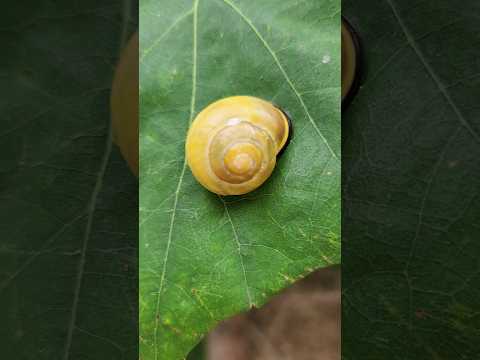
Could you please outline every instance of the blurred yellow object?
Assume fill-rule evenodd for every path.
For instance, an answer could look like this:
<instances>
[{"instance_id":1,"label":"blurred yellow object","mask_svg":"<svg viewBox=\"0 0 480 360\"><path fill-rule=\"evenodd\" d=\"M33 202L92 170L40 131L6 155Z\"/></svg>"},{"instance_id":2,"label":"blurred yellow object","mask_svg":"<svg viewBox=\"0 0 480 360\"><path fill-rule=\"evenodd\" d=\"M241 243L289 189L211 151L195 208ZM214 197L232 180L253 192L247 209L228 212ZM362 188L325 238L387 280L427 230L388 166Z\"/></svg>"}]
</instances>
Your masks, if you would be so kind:
<instances>
[{"instance_id":1,"label":"blurred yellow object","mask_svg":"<svg viewBox=\"0 0 480 360\"><path fill-rule=\"evenodd\" d=\"M138 129L139 119L139 79L138 75L139 65L138 53L139 45L138 31L132 37L123 51L113 81L111 96L111 113L114 142L119 146L122 154L129 166L132 172L137 176L139 171L139 133Z\"/></svg>"}]
</instances>

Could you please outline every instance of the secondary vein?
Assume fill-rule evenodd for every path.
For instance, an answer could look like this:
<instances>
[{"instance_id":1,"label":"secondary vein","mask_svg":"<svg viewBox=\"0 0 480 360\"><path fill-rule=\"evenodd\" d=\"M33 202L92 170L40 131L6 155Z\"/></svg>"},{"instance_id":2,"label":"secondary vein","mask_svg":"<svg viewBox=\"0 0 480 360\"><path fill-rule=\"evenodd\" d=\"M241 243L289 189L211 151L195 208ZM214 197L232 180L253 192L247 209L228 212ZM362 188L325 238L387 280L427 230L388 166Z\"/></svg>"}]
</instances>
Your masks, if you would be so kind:
<instances>
[{"instance_id":1,"label":"secondary vein","mask_svg":"<svg viewBox=\"0 0 480 360\"><path fill-rule=\"evenodd\" d=\"M447 102L453 110L462 126L480 143L480 135L477 133L475 131L462 114L459 109L454 102L452 98L436 73L432 67L423 54L416 42L413 36L406 26L404 22L400 16L396 7L392 0L386 0L390 7L403 32L406 37L408 42L420 60L430 76L444 97Z\"/></svg>"},{"instance_id":2,"label":"secondary vein","mask_svg":"<svg viewBox=\"0 0 480 360\"><path fill-rule=\"evenodd\" d=\"M223 204L227 218L231 226L233 234L233 238L234 238L239 256L241 267L242 269L245 286L248 303L249 307L253 306L252 296L251 295L246 273L246 270L241 251L241 244L239 240L237 231L230 215L226 201L220 196L219 197Z\"/></svg>"},{"instance_id":3,"label":"secondary vein","mask_svg":"<svg viewBox=\"0 0 480 360\"><path fill-rule=\"evenodd\" d=\"M189 10L189 11L182 15L177 18L165 31L143 52L140 58L140 63L142 63L145 58L170 32L182 21L194 12L193 8Z\"/></svg>"}]
</instances>

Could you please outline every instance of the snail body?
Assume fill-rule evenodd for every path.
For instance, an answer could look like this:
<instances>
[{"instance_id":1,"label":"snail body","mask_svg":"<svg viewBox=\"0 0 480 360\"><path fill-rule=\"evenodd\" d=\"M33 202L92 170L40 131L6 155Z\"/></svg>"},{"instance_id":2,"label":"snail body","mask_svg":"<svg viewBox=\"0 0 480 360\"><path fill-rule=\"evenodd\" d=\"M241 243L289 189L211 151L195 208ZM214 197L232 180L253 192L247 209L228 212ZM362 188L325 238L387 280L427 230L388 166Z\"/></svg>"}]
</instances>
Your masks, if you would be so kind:
<instances>
[{"instance_id":1,"label":"snail body","mask_svg":"<svg viewBox=\"0 0 480 360\"><path fill-rule=\"evenodd\" d=\"M289 140L290 128L288 117L281 110L270 103L258 98L247 96L235 96L219 100L208 106L198 114L192 123L188 132L186 143L186 156L188 164L194 176L205 188L219 195L241 195L254 190L264 183L272 173L276 163L276 157Z\"/></svg>"}]
</instances>

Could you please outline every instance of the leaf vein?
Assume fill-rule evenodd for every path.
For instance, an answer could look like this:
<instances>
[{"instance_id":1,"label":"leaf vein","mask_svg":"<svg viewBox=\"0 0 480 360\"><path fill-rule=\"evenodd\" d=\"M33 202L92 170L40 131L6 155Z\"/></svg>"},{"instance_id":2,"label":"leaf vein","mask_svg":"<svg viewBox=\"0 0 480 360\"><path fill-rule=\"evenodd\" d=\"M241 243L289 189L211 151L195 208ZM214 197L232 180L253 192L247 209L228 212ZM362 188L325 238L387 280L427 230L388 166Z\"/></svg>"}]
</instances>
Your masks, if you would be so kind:
<instances>
[{"instance_id":1,"label":"leaf vein","mask_svg":"<svg viewBox=\"0 0 480 360\"><path fill-rule=\"evenodd\" d=\"M313 127L315 131L320 137L328 149L332 156L336 159L338 159L338 157L326 139L313 119L300 93L296 88L280 61L278 57L271 47L253 23L232 1L228 0L221 0L226 4L234 10L248 25L256 35L260 41L270 54L274 60L277 66L292 90L304 111L309 121Z\"/></svg>"},{"instance_id":2,"label":"leaf vein","mask_svg":"<svg viewBox=\"0 0 480 360\"><path fill-rule=\"evenodd\" d=\"M159 45L164 38L180 23L194 12L193 8L187 12L176 19L160 36L146 49L145 50L140 58L140 63L144 62L143 61L155 47Z\"/></svg>"},{"instance_id":3,"label":"leaf vein","mask_svg":"<svg viewBox=\"0 0 480 360\"><path fill-rule=\"evenodd\" d=\"M112 128L110 123L108 129L105 152L103 156L98 175L93 191L88 207L88 214L87 223L82 245L80 258L78 266L78 271L74 291L74 296L69 326L68 326L66 342L63 357L64 360L68 360L70 355L70 351L76 322L78 305L86 262L86 255L89 241L93 225L93 218L95 211L97 200L101 190L112 148Z\"/></svg>"},{"instance_id":4,"label":"leaf vein","mask_svg":"<svg viewBox=\"0 0 480 360\"><path fill-rule=\"evenodd\" d=\"M235 241L239 257L243 275L248 303L251 308L254 305L252 299L246 273L246 269L245 265L241 251L241 244L239 240L238 234L229 212L227 203L220 195L219 197L224 206L225 213L230 224L233 232L233 238Z\"/></svg>"},{"instance_id":5,"label":"leaf vein","mask_svg":"<svg viewBox=\"0 0 480 360\"><path fill-rule=\"evenodd\" d=\"M475 131L471 125L466 119L461 112L454 102L446 87L443 84L439 77L434 70L423 54L416 42L413 36L400 16L397 9L392 0L386 0L392 11L410 45L418 57L432 79L444 97L447 102L453 110L462 126L480 143L480 135Z\"/></svg>"},{"instance_id":6,"label":"leaf vein","mask_svg":"<svg viewBox=\"0 0 480 360\"><path fill-rule=\"evenodd\" d=\"M170 221L169 230L164 258L162 272L157 297L155 313L154 340L154 353L155 360L158 360L158 340L159 318L161 294L164 288L167 269L168 260L173 237L173 231L179 196L182 184L185 174L187 166L186 158L184 158L184 162L175 193L173 208ZM194 5L192 10L193 14L193 44L192 55L193 59L192 72L192 92L190 106L190 116L189 123L191 123L195 112L196 92L197 64L197 32L198 10L198 6L199 0L194 0Z\"/></svg>"}]
</instances>

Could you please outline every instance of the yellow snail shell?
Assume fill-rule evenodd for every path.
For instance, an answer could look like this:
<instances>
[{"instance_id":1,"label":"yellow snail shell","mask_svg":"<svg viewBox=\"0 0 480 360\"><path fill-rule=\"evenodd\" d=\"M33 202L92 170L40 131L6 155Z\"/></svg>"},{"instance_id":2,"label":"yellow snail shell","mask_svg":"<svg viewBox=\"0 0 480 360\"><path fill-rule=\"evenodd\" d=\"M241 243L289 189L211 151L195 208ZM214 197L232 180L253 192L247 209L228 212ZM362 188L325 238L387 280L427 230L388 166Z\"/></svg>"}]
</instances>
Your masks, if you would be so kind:
<instances>
[{"instance_id":1,"label":"yellow snail shell","mask_svg":"<svg viewBox=\"0 0 480 360\"><path fill-rule=\"evenodd\" d=\"M275 166L277 154L281 151L287 142L290 130L288 118L281 110L270 103L258 98L247 96L235 96L219 100L211 104L199 113L192 123L188 132L186 143L186 159L191 170L196 179L206 188L212 192L221 195L241 195L254 190L264 183L271 174Z\"/></svg>"}]
</instances>

